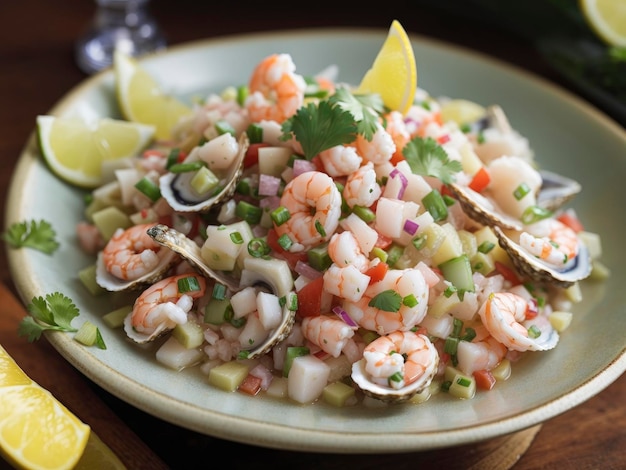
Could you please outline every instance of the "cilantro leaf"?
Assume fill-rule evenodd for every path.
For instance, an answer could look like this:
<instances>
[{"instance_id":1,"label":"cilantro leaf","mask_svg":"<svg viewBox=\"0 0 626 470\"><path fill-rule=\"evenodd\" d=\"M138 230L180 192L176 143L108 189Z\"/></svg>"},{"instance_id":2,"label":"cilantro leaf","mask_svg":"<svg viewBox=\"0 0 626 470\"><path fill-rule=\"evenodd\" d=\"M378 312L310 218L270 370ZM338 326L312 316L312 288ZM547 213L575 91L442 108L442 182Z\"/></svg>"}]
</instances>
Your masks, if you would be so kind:
<instances>
[{"instance_id":1,"label":"cilantro leaf","mask_svg":"<svg viewBox=\"0 0 626 470\"><path fill-rule=\"evenodd\" d=\"M374 307L385 311L394 312L398 312L401 306L403 300L401 295L393 290L389 289L381 292L375 296L369 301L368 306Z\"/></svg>"},{"instance_id":2,"label":"cilantro leaf","mask_svg":"<svg viewBox=\"0 0 626 470\"><path fill-rule=\"evenodd\" d=\"M338 106L332 104L328 101L320 101L318 104L310 103L306 106L301 107L294 116L283 122L282 127L283 134L280 139L288 140L293 134L302 147L306 159L310 160L321 152L335 146L351 143L356 139L357 126L352 115Z\"/></svg>"},{"instance_id":3,"label":"cilantro leaf","mask_svg":"<svg viewBox=\"0 0 626 470\"><path fill-rule=\"evenodd\" d=\"M38 250L47 254L51 254L59 248L59 243L55 240L56 234L50 223L43 220L39 221L32 220L30 221L18 222L11 225L6 232L2 234L2 239L14 248L26 247Z\"/></svg>"},{"instance_id":4,"label":"cilantro leaf","mask_svg":"<svg viewBox=\"0 0 626 470\"><path fill-rule=\"evenodd\" d=\"M32 342L40 338L43 332L47 330L70 332L76 332L79 330L71 326L71 321L79 315L79 310L70 298L57 291L44 297L34 297L31 302L27 307L27 311L31 314L20 321L18 328L18 335L27 337L28 341ZM98 329L96 329L96 346L102 349L106 349L106 345Z\"/></svg>"},{"instance_id":5,"label":"cilantro leaf","mask_svg":"<svg viewBox=\"0 0 626 470\"><path fill-rule=\"evenodd\" d=\"M376 130L379 116L384 110L382 99L379 94L370 94L354 95L344 88L338 88L333 96L329 97L330 102L336 104L345 110L350 112L357 123L357 132L362 135L369 141L371 141Z\"/></svg>"},{"instance_id":6,"label":"cilantro leaf","mask_svg":"<svg viewBox=\"0 0 626 470\"><path fill-rule=\"evenodd\" d=\"M453 182L455 178L454 173L461 171L462 167L460 162L456 160L450 160L444 149L435 140L430 137L425 138L415 137L403 148L403 154L409 165L413 173L424 176L430 176L438 178L445 184Z\"/></svg>"}]
</instances>

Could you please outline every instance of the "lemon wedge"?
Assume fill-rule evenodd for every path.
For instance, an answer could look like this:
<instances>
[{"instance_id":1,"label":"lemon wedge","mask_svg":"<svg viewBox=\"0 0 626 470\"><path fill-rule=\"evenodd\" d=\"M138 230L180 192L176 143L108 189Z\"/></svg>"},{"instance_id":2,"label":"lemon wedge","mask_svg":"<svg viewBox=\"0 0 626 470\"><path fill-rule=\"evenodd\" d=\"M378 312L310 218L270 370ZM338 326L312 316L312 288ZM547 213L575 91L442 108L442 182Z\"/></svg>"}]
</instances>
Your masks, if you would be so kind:
<instances>
[{"instance_id":1,"label":"lemon wedge","mask_svg":"<svg viewBox=\"0 0 626 470\"><path fill-rule=\"evenodd\" d=\"M392 110L396 110L405 115L413 103L417 85L417 70L415 58L411 42L405 30L398 21L393 20L387 36L371 67L366 73L357 89L357 93L379 93L385 106Z\"/></svg>"},{"instance_id":2,"label":"lemon wedge","mask_svg":"<svg viewBox=\"0 0 626 470\"><path fill-rule=\"evenodd\" d=\"M117 99L124 117L129 121L155 126L156 130L155 137L160 140L169 140L172 136L172 131L181 118L191 113L191 108L181 101L163 91L161 87L153 77L130 56L118 50L114 56L114 71L116 83Z\"/></svg>"},{"instance_id":3,"label":"lemon wedge","mask_svg":"<svg viewBox=\"0 0 626 470\"><path fill-rule=\"evenodd\" d=\"M71 469L76 465L85 450L90 434L90 427L81 421L63 405L48 391L30 379L10 356L4 348L0 345L0 452L5 459L17 468L40 469Z\"/></svg>"},{"instance_id":4,"label":"lemon wedge","mask_svg":"<svg viewBox=\"0 0 626 470\"><path fill-rule=\"evenodd\" d=\"M486 108L474 102L463 99L453 99L442 103L440 111L443 122L452 121L456 122L459 125L469 124L478 120L486 115Z\"/></svg>"},{"instance_id":5,"label":"lemon wedge","mask_svg":"<svg viewBox=\"0 0 626 470\"><path fill-rule=\"evenodd\" d=\"M626 47L626 0L579 0L581 9L585 19L596 34L608 45Z\"/></svg>"},{"instance_id":6,"label":"lemon wedge","mask_svg":"<svg viewBox=\"0 0 626 470\"><path fill-rule=\"evenodd\" d=\"M155 127L141 124L107 118L93 120L86 120L79 118L64 118L47 115L37 116L37 133L42 154L52 171L62 179L74 185L86 188L92 188L102 185L105 181L102 163L135 156L145 148L154 139Z\"/></svg>"}]
</instances>

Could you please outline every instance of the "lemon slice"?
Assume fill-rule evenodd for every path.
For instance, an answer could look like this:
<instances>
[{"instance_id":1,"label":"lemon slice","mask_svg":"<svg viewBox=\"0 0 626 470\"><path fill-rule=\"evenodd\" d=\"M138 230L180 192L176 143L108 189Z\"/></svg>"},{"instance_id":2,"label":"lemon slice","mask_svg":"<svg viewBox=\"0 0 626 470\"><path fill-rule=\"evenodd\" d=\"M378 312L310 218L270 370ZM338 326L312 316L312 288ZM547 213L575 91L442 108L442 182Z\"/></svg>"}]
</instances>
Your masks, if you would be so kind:
<instances>
[{"instance_id":1,"label":"lemon slice","mask_svg":"<svg viewBox=\"0 0 626 470\"><path fill-rule=\"evenodd\" d=\"M52 394L30 379L10 356L5 349L0 346L0 452L5 459L17 468L40 469L72 469L81 457L86 446L90 435L90 427L80 420L55 398Z\"/></svg>"},{"instance_id":2,"label":"lemon slice","mask_svg":"<svg viewBox=\"0 0 626 470\"><path fill-rule=\"evenodd\" d=\"M396 110L405 115L413 103L417 85L417 71L415 57L410 40L406 32L398 21L393 20L387 36L371 67L366 73L357 89L357 93L379 93L385 106L392 110Z\"/></svg>"},{"instance_id":3,"label":"lemon slice","mask_svg":"<svg viewBox=\"0 0 626 470\"><path fill-rule=\"evenodd\" d=\"M626 0L580 0L580 5L584 16L589 25L600 38L608 45L626 47Z\"/></svg>"},{"instance_id":4,"label":"lemon slice","mask_svg":"<svg viewBox=\"0 0 626 470\"><path fill-rule=\"evenodd\" d=\"M116 82L117 99L125 119L130 121L156 126L156 139L165 140L171 139L173 129L181 118L191 113L191 108L176 98L165 93L155 79L144 69L139 65L135 59L118 50L114 56L114 70Z\"/></svg>"},{"instance_id":5,"label":"lemon slice","mask_svg":"<svg viewBox=\"0 0 626 470\"><path fill-rule=\"evenodd\" d=\"M78 118L63 118L47 115L37 116L37 129L40 147L44 158L54 173L67 182L86 188L93 188L103 184L106 177L103 172L103 163L135 156L145 148L153 139L155 130L153 126L106 118L89 121Z\"/></svg>"},{"instance_id":6,"label":"lemon slice","mask_svg":"<svg viewBox=\"0 0 626 470\"><path fill-rule=\"evenodd\" d=\"M472 123L478 120L486 115L486 110L483 106L471 101L463 99L452 99L441 104L441 117L443 122L453 121L460 125Z\"/></svg>"}]
</instances>

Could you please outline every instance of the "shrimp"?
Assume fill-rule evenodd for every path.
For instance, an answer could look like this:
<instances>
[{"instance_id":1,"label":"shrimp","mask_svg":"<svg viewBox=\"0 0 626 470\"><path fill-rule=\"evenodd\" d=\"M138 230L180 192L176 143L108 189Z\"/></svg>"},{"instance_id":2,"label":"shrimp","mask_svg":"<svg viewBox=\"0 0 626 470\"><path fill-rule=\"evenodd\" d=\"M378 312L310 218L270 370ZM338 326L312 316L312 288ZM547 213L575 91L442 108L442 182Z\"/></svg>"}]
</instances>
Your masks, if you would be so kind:
<instances>
[{"instance_id":1,"label":"shrimp","mask_svg":"<svg viewBox=\"0 0 626 470\"><path fill-rule=\"evenodd\" d=\"M457 352L458 366L460 370L467 374L471 374L475 371L480 370L491 370L497 366L507 354L508 348L490 336L483 340L470 342L466 341L460 341L458 345Z\"/></svg>"},{"instance_id":2,"label":"shrimp","mask_svg":"<svg viewBox=\"0 0 626 470\"><path fill-rule=\"evenodd\" d=\"M333 263L323 274L323 285L324 291L332 295L345 299L350 302L359 302L363 296L367 288L370 281L370 277L360 271L353 265L348 265L341 267Z\"/></svg>"},{"instance_id":3,"label":"shrimp","mask_svg":"<svg viewBox=\"0 0 626 470\"><path fill-rule=\"evenodd\" d=\"M373 135L372 139L368 140L361 134L357 135L356 144L357 152L367 161L369 161L376 165L384 164L389 161L396 150L396 146L391 135L384 128L380 123L376 123L377 128Z\"/></svg>"},{"instance_id":4,"label":"shrimp","mask_svg":"<svg viewBox=\"0 0 626 470\"><path fill-rule=\"evenodd\" d=\"M425 317L427 310L429 291L428 286L421 271L415 267L402 270L394 269L388 270L383 279L369 286L359 301L344 300L343 308L354 321L362 327L382 335L388 334L395 331L405 331L409 330L421 322ZM411 302L401 302L397 310L388 310L369 305L372 300L380 294L384 296L388 294L393 296L394 292L404 299L412 295L416 301L413 305Z\"/></svg>"},{"instance_id":5,"label":"shrimp","mask_svg":"<svg viewBox=\"0 0 626 470\"><path fill-rule=\"evenodd\" d=\"M427 336L409 331L397 331L378 338L367 345L364 350L363 355L365 362L365 370L370 376L371 381L380 385L389 386L395 389L399 389L411 384L427 374L431 376L438 363L438 353L434 345Z\"/></svg>"},{"instance_id":6,"label":"shrimp","mask_svg":"<svg viewBox=\"0 0 626 470\"><path fill-rule=\"evenodd\" d=\"M123 280L135 280L148 273L158 265L162 257L169 253L168 250L164 249L147 234L147 230L155 224L142 224L133 226L125 230L119 229L115 232L103 249L102 256L106 270L112 275Z\"/></svg>"},{"instance_id":7,"label":"shrimp","mask_svg":"<svg viewBox=\"0 0 626 470\"><path fill-rule=\"evenodd\" d=\"M405 146L411 139L410 133L404 120L404 116L398 111L392 111L384 116L387 123L386 126L386 130L391 136L396 148L392 158L402 160L404 159L402 151Z\"/></svg>"},{"instance_id":8,"label":"shrimp","mask_svg":"<svg viewBox=\"0 0 626 470\"><path fill-rule=\"evenodd\" d=\"M187 320L187 314L193 306L193 300L204 296L206 289L206 280L201 276L187 273L166 278L152 285L141 294L136 300L125 327L127 334L131 337L138 335L147 335L152 339L160 333L172 329L178 324L184 324ZM181 293L178 284L179 279L195 277L200 289Z\"/></svg>"},{"instance_id":9,"label":"shrimp","mask_svg":"<svg viewBox=\"0 0 626 470\"><path fill-rule=\"evenodd\" d=\"M376 180L377 176L372 163L368 162L349 175L346 181L343 192L343 196L350 209L356 205L363 207L370 207L380 196L382 192L380 187Z\"/></svg>"},{"instance_id":10,"label":"shrimp","mask_svg":"<svg viewBox=\"0 0 626 470\"><path fill-rule=\"evenodd\" d=\"M288 251L295 252L301 252L328 240L335 232L339 223L342 201L340 193L331 177L321 172L312 171L299 174L287 184L280 199L280 205L288 210L290 217L286 222L280 224L274 223L278 236L287 235L293 243Z\"/></svg>"},{"instance_id":11,"label":"shrimp","mask_svg":"<svg viewBox=\"0 0 626 470\"><path fill-rule=\"evenodd\" d=\"M547 219L542 223L535 224L530 228L538 237L527 232L520 233L520 245L533 255L553 266L562 268L570 261L577 256L579 249L579 241L575 231L563 223L555 219Z\"/></svg>"},{"instance_id":12,"label":"shrimp","mask_svg":"<svg viewBox=\"0 0 626 470\"><path fill-rule=\"evenodd\" d=\"M353 328L340 319L327 315L322 315L302 318L302 333L306 339L327 353L335 357L339 357L343 348L347 343L349 339L353 337L355 333Z\"/></svg>"},{"instance_id":13,"label":"shrimp","mask_svg":"<svg viewBox=\"0 0 626 470\"><path fill-rule=\"evenodd\" d=\"M329 256L334 263L340 267L344 267L351 265L355 266L359 271L364 272L369 266L369 260L362 252L357 240L351 231L345 231L340 233L336 233L332 236L328 245L328 252Z\"/></svg>"},{"instance_id":14,"label":"shrimp","mask_svg":"<svg viewBox=\"0 0 626 470\"><path fill-rule=\"evenodd\" d=\"M319 153L319 157L327 174L333 177L344 176L349 175L358 170L362 162L362 158L358 154L355 148L350 146L337 145Z\"/></svg>"},{"instance_id":15,"label":"shrimp","mask_svg":"<svg viewBox=\"0 0 626 470\"><path fill-rule=\"evenodd\" d=\"M478 312L484 326L493 337L509 349L517 351L541 351L550 349L556 346L559 338L558 333L550 325L548 321L541 321L544 317L540 315L533 319L526 321L526 314L529 307L528 301L519 295L508 292L498 292L490 295L480 308ZM536 338L531 337L529 331L533 325L539 334Z\"/></svg>"},{"instance_id":16,"label":"shrimp","mask_svg":"<svg viewBox=\"0 0 626 470\"><path fill-rule=\"evenodd\" d=\"M298 109L303 105L306 85L304 78L295 73L295 64L289 54L272 54L259 63L253 72L249 84L250 94L244 103L252 122L257 122L263 120L272 120L281 123L295 114Z\"/></svg>"}]
</instances>

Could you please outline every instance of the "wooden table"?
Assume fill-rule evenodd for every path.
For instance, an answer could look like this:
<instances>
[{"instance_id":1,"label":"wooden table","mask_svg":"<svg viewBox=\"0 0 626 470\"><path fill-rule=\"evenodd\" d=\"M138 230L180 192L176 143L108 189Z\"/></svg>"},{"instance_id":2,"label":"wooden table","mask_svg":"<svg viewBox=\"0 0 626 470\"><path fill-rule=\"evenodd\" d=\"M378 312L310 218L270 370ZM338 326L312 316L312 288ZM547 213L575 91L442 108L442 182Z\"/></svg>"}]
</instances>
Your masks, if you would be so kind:
<instances>
[{"instance_id":1,"label":"wooden table","mask_svg":"<svg viewBox=\"0 0 626 470\"><path fill-rule=\"evenodd\" d=\"M236 469L271 461L274 468L406 468L429 464L444 468L509 468L514 465L516 470L541 468L612 469L626 468L626 377L622 376L605 390L581 405L529 430L476 445L417 453L385 455L340 455L285 452L228 442L182 429L146 414L118 400L74 370L45 340L32 344L17 336L15 328L25 311L10 293L14 294L4 249L0 253L0 276L5 288L0 289L0 342L34 380L50 390L93 428L130 468L178 468L181 454L200 463L213 463L216 451ZM228 2L197 2L193 0L153 0L151 10L172 44L209 37L250 31L323 26L359 26L387 28L393 19L399 19L409 32L437 38L481 51L529 70L565 88L570 86L552 71L531 46L519 39L493 27L475 25L416 4L399 0L386 11L367 11L356 2L343 3L338 7L330 2L312 3L305 17L288 7L239 2L230 7ZM91 20L96 2L64 0L21 0L0 2L0 18L4 21L0 33L0 206L4 209L10 176L22 148L34 127L36 115L45 113L69 90L86 77L74 63L73 44Z\"/></svg>"}]
</instances>

